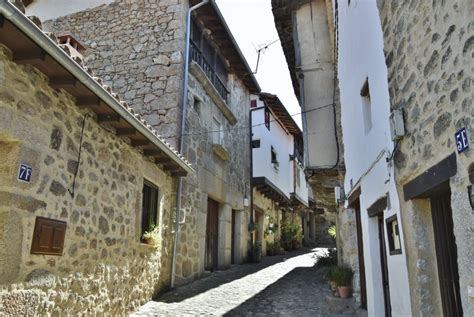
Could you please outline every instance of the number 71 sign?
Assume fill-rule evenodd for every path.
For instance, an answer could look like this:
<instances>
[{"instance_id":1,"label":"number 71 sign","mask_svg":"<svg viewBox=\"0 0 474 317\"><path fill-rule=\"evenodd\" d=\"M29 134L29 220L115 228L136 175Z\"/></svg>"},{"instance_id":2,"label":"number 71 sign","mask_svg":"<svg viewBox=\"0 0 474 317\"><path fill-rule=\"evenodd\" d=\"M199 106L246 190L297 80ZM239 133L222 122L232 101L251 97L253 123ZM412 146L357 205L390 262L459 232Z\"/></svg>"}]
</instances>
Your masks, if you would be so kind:
<instances>
[{"instance_id":1,"label":"number 71 sign","mask_svg":"<svg viewBox=\"0 0 474 317\"><path fill-rule=\"evenodd\" d=\"M463 152L469 148L469 144L468 139L467 132L465 128L463 128L461 129L455 133L456 144L458 152L459 153Z\"/></svg>"},{"instance_id":2,"label":"number 71 sign","mask_svg":"<svg viewBox=\"0 0 474 317\"><path fill-rule=\"evenodd\" d=\"M32 171L32 167L28 165L21 163L19 167L18 176L18 180L24 182L28 183L31 181Z\"/></svg>"}]
</instances>

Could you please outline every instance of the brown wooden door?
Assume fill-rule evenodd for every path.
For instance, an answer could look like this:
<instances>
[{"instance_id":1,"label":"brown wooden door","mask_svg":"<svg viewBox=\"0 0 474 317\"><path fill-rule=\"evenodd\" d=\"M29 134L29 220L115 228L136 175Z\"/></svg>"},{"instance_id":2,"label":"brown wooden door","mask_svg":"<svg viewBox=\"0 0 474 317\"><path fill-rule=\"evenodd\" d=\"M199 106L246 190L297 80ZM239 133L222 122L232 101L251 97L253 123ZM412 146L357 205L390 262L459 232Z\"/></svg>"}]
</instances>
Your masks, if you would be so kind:
<instances>
[{"instance_id":1,"label":"brown wooden door","mask_svg":"<svg viewBox=\"0 0 474 317\"><path fill-rule=\"evenodd\" d=\"M236 211L234 210L232 210L232 217L231 236L231 264L235 264L235 243L236 225Z\"/></svg>"},{"instance_id":2,"label":"brown wooden door","mask_svg":"<svg viewBox=\"0 0 474 317\"><path fill-rule=\"evenodd\" d=\"M378 216L379 243L380 245L380 256L382 276L382 282L384 298L385 316L390 317L391 315L391 306L389 284L389 278L388 271L387 256L385 240L384 221L383 214Z\"/></svg>"},{"instance_id":3,"label":"brown wooden door","mask_svg":"<svg viewBox=\"0 0 474 317\"><path fill-rule=\"evenodd\" d=\"M215 201L211 199L208 199L207 217L206 236L206 246L205 269L212 271L216 270L218 266L217 260L218 256L218 222L219 204Z\"/></svg>"},{"instance_id":4,"label":"brown wooden door","mask_svg":"<svg viewBox=\"0 0 474 317\"><path fill-rule=\"evenodd\" d=\"M356 215L356 221L357 237L358 249L359 271L361 304L361 308L367 309L367 298L366 287L365 266L364 257L363 238L361 220L360 201L358 200L354 202L354 206Z\"/></svg>"},{"instance_id":5,"label":"brown wooden door","mask_svg":"<svg viewBox=\"0 0 474 317\"><path fill-rule=\"evenodd\" d=\"M451 193L449 189L430 197L432 213L432 217L435 241L436 254L437 258L439 282L444 316L462 316L463 314L460 296L459 277L457 259L457 248L454 236L451 203Z\"/></svg>"}]
</instances>

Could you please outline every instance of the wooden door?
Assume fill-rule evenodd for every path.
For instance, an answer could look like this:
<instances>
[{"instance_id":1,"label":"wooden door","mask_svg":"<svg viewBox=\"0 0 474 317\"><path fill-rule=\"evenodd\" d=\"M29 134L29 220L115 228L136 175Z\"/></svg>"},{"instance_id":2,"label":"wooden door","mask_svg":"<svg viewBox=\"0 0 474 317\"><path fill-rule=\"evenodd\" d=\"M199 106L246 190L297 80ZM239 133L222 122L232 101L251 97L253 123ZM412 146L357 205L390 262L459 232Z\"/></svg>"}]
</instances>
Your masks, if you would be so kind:
<instances>
[{"instance_id":1,"label":"wooden door","mask_svg":"<svg viewBox=\"0 0 474 317\"><path fill-rule=\"evenodd\" d=\"M382 284L384 297L385 317L391 317L391 303L390 299L389 278L388 271L387 256L385 240L384 221L383 214L380 214L378 217L379 242L380 246L380 259L382 275Z\"/></svg>"},{"instance_id":2,"label":"wooden door","mask_svg":"<svg viewBox=\"0 0 474 317\"><path fill-rule=\"evenodd\" d=\"M358 254L359 266L360 292L361 308L367 309L367 298L366 287L365 266L364 257L363 238L361 220L360 201L358 200L354 202L354 206L356 215L357 242L358 244Z\"/></svg>"},{"instance_id":3,"label":"wooden door","mask_svg":"<svg viewBox=\"0 0 474 317\"><path fill-rule=\"evenodd\" d=\"M462 316L463 314L460 296L459 277L457 259L457 248L454 236L451 203L451 191L448 189L440 193L435 194L430 198L431 204L434 235L440 288L444 316Z\"/></svg>"},{"instance_id":4,"label":"wooden door","mask_svg":"<svg viewBox=\"0 0 474 317\"><path fill-rule=\"evenodd\" d=\"M212 271L217 270L218 264L218 222L219 204L215 201L211 199L208 199L207 217L206 234L206 246L205 269Z\"/></svg>"},{"instance_id":5,"label":"wooden door","mask_svg":"<svg viewBox=\"0 0 474 317\"><path fill-rule=\"evenodd\" d=\"M236 211L234 210L232 210L232 216L231 235L231 264L235 264L235 244L236 238L235 240L236 228Z\"/></svg>"}]
</instances>

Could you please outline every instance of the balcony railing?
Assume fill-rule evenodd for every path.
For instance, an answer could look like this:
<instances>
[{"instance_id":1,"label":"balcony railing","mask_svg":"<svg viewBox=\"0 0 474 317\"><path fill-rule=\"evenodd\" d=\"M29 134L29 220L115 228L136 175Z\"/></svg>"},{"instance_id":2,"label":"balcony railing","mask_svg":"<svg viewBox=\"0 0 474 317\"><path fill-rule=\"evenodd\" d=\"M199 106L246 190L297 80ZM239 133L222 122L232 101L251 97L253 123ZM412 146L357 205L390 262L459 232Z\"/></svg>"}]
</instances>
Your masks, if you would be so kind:
<instances>
[{"instance_id":1,"label":"balcony railing","mask_svg":"<svg viewBox=\"0 0 474 317\"><path fill-rule=\"evenodd\" d=\"M224 83L220 80L216 73L214 69L205 58L199 48L191 40L190 50L190 54L191 60L196 62L200 66L219 94L227 104L229 92L226 87Z\"/></svg>"}]
</instances>

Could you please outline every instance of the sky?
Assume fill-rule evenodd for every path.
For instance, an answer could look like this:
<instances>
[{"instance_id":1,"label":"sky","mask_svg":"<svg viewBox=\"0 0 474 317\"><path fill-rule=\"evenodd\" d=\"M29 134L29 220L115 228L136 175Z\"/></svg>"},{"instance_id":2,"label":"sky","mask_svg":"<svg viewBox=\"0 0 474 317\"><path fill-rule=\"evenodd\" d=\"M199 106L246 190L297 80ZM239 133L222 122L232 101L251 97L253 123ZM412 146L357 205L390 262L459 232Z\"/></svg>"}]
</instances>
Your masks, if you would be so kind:
<instances>
[{"instance_id":1,"label":"sky","mask_svg":"<svg viewBox=\"0 0 474 317\"><path fill-rule=\"evenodd\" d=\"M289 73L288 68L275 26L273 16L271 9L271 0L216 0L219 7L230 29L249 65L252 70L255 71L258 55L256 50L277 40L279 40L267 48L261 55L257 74L255 75L260 86L263 92L271 93L277 95L287 109L290 114L300 113L301 109L295 96ZM301 119L300 115L292 116L297 123L301 128Z\"/></svg>"}]
</instances>

